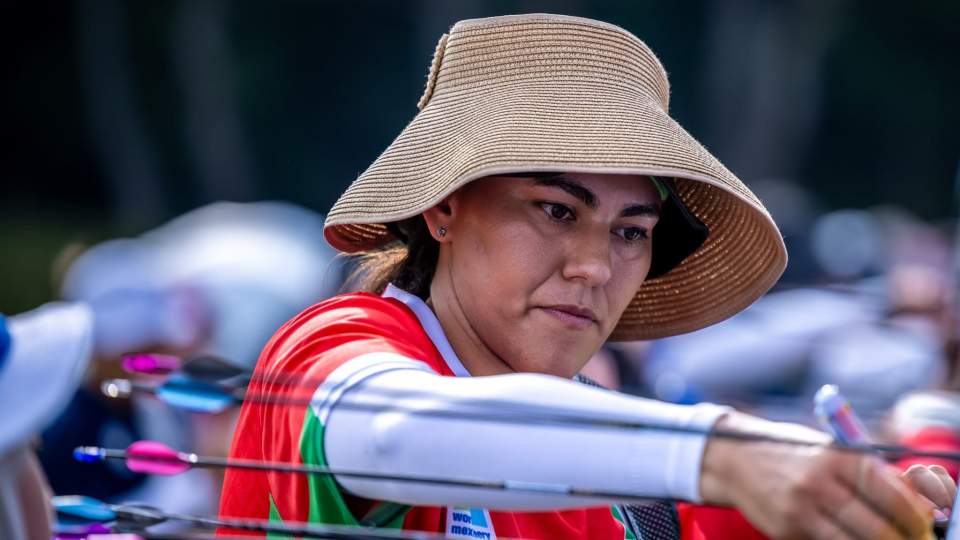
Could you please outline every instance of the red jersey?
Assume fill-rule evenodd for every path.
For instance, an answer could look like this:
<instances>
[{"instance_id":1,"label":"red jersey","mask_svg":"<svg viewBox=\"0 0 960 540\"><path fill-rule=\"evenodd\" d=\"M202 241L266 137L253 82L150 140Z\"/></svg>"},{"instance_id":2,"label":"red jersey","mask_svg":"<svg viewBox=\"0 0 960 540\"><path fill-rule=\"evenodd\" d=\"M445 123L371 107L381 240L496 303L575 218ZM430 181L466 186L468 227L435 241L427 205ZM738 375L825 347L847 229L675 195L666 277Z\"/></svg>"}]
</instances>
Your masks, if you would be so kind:
<instances>
[{"instance_id":1,"label":"red jersey","mask_svg":"<svg viewBox=\"0 0 960 540\"><path fill-rule=\"evenodd\" d=\"M326 465L323 443L325 417L344 388L377 371L376 353L386 353L383 358L400 356L420 361L441 376L468 375L450 348L433 314L417 313L401 300L362 293L340 295L311 307L284 325L269 341L259 359L249 392L284 396L299 403L314 400L311 407L244 402L229 456L236 459ZM253 518L282 522L306 522L357 526L360 518L378 503L346 494L330 476L230 469L226 473L220 508L222 518ZM444 533L451 538L602 539L636 538L622 523L619 508L604 507L545 512L508 512L474 508L418 507L413 507L389 523L387 527ZM325 388L336 388L320 398L314 394L321 382ZM696 526L688 526L684 538L696 538ZM289 381L311 381L298 385Z\"/></svg>"}]
</instances>

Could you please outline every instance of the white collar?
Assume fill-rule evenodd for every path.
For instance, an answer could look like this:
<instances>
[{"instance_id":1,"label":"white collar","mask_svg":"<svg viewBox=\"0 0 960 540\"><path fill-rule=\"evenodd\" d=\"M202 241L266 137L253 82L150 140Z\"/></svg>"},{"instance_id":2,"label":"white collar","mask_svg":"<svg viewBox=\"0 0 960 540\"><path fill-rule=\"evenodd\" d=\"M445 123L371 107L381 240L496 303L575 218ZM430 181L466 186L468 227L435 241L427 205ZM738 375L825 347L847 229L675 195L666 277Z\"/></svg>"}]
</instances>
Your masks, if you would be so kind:
<instances>
[{"instance_id":1,"label":"white collar","mask_svg":"<svg viewBox=\"0 0 960 540\"><path fill-rule=\"evenodd\" d=\"M449 369L458 377L471 376L452 348L444 333L439 321L429 306L418 297L389 283L381 296L385 298L393 298L400 301L412 310L429 337L442 356Z\"/></svg>"}]
</instances>

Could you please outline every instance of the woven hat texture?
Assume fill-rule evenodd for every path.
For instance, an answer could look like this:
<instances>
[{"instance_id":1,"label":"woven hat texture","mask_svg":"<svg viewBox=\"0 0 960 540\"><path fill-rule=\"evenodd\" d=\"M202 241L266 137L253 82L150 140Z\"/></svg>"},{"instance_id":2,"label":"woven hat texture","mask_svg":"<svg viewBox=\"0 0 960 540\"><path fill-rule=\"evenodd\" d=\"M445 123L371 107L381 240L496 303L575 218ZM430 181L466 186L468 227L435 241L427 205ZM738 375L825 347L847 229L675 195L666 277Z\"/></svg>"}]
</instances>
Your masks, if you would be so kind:
<instances>
[{"instance_id":1,"label":"woven hat texture","mask_svg":"<svg viewBox=\"0 0 960 540\"><path fill-rule=\"evenodd\" d=\"M383 224L419 215L467 182L487 176L520 172L549 171L639 174L675 178L677 193L689 210L710 228L710 235L700 248L672 270L642 285L611 336L612 340L650 339L685 333L713 324L742 310L770 288L783 272L787 258L782 238L767 210L749 189L668 115L669 87L666 72L654 53L639 39L620 27L597 21L560 15L532 14L460 21L440 39L430 67L426 89L419 103L420 112L374 163L352 183L328 214L324 234L330 244L345 253L373 249L395 239Z\"/></svg>"}]
</instances>

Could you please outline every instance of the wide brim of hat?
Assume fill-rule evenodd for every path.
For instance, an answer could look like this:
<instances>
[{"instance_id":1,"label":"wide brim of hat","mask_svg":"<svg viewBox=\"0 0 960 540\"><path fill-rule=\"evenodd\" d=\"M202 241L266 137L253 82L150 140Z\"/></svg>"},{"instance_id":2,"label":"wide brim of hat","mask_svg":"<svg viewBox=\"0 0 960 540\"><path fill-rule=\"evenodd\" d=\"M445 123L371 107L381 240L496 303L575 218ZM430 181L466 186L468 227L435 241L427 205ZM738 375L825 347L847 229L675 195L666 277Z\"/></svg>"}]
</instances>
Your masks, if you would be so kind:
<instances>
[{"instance_id":1,"label":"wide brim of hat","mask_svg":"<svg viewBox=\"0 0 960 540\"><path fill-rule=\"evenodd\" d=\"M478 92L446 92L435 96L387 149L347 190L328 213L324 237L337 249L350 253L373 249L395 239L383 224L420 214L466 183L486 176L531 171L552 171L652 175L677 179L677 193L690 210L710 228L710 235L702 247L671 271L642 285L611 336L612 340L650 339L685 333L716 323L742 310L770 288L784 271L787 255L780 233L759 200L731 173L665 112L655 97L633 87L598 84L589 80L565 79L562 75L552 78L519 79Z\"/></svg>"}]
</instances>

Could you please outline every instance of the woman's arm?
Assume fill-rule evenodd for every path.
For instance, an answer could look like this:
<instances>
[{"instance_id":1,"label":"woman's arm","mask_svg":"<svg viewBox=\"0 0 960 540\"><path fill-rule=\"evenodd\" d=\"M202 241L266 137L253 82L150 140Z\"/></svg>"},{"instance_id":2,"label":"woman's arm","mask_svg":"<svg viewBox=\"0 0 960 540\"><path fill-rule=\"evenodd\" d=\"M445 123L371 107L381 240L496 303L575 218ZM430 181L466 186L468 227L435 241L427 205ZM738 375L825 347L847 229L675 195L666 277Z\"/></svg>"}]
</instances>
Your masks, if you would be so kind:
<instances>
[{"instance_id":1,"label":"woman's arm","mask_svg":"<svg viewBox=\"0 0 960 540\"><path fill-rule=\"evenodd\" d=\"M470 413L512 413L497 405L506 402L530 415L540 412L566 411L579 417L658 424L707 430L729 409L713 405L681 406L630 397L546 375L520 374L472 378L443 377L417 369L397 369L372 375L346 392L330 409L323 442L328 463L334 468L443 478L526 482L541 485L573 486L579 489L698 500L700 463L705 441L705 436L652 430L637 431L554 424L525 424L467 420ZM458 505L520 510L553 509L604 505L623 501L572 497L557 493L525 493L468 487L456 487L340 477L336 480L348 491L361 497L420 505ZM399 411L375 412L350 409L351 402L464 413L465 419L436 418Z\"/></svg>"},{"instance_id":2,"label":"woman's arm","mask_svg":"<svg viewBox=\"0 0 960 540\"><path fill-rule=\"evenodd\" d=\"M824 434L801 426L769 422L713 405L680 406L625 396L545 375L521 374L472 378L443 377L397 364L398 369L380 371L351 386L328 410L323 444L327 461L332 468L454 479L526 482L539 485L572 486L581 489L684 499L740 508L751 522L773 538L927 538L930 530L933 503L916 493L894 470L873 457L828 448L721 439L666 431L611 429L550 424L519 424L423 416L400 410L373 411L350 408L350 403L438 411L512 414L502 404L508 402L532 415L560 410L582 417L707 429L717 423L725 429L824 442L829 440ZM574 497L556 493L525 493L488 489L337 477L339 484L353 495L414 505L477 506L495 509L536 510L606 505L622 500Z\"/></svg>"}]
</instances>

